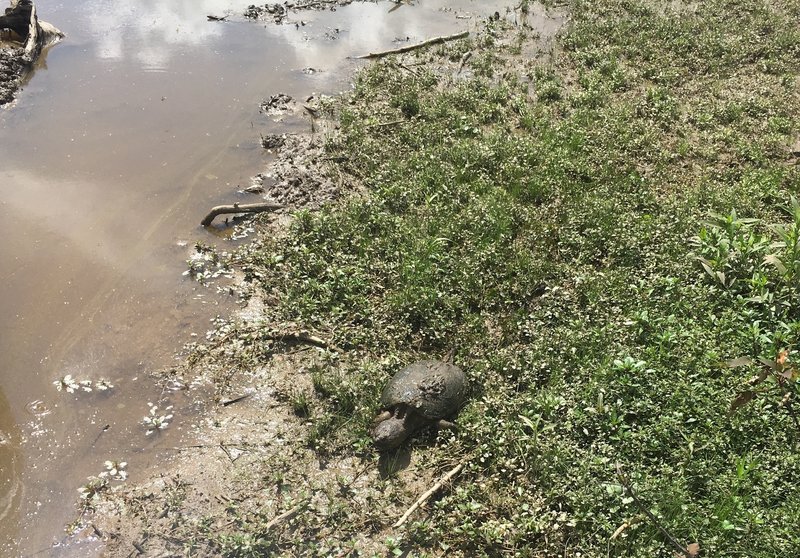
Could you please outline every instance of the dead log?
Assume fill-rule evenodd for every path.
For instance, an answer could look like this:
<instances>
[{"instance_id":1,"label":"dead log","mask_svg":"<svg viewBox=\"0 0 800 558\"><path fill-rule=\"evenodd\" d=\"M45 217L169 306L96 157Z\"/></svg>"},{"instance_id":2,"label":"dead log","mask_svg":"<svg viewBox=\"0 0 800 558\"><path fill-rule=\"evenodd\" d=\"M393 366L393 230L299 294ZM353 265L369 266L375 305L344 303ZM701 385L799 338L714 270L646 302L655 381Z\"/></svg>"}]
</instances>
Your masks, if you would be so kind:
<instances>
[{"instance_id":1,"label":"dead log","mask_svg":"<svg viewBox=\"0 0 800 558\"><path fill-rule=\"evenodd\" d=\"M29 27L32 20L32 13L33 5L31 0L12 0L10 7L6 9L4 14L0 16L0 29L8 32L8 36L11 40L24 43L27 39L29 32Z\"/></svg>"},{"instance_id":2,"label":"dead log","mask_svg":"<svg viewBox=\"0 0 800 558\"><path fill-rule=\"evenodd\" d=\"M30 20L26 44L24 51L24 58L28 64L32 65L38 57L41 52L43 44L43 38L41 35L41 31L35 6L32 5Z\"/></svg>"},{"instance_id":3,"label":"dead log","mask_svg":"<svg viewBox=\"0 0 800 558\"><path fill-rule=\"evenodd\" d=\"M39 20L36 7L32 0L11 0L10 7L5 10L4 15L0 15L0 30L5 30L13 41L23 42L22 62L29 67L33 65L44 47L64 37L60 31L50 24Z\"/></svg>"},{"instance_id":4,"label":"dead log","mask_svg":"<svg viewBox=\"0 0 800 558\"><path fill-rule=\"evenodd\" d=\"M256 213L276 210L284 207L274 203L264 203L246 204L242 205L237 202L232 205L224 205L213 207L203 220L201 221L201 225L206 227L210 226L214 218L219 215L224 214Z\"/></svg>"},{"instance_id":5,"label":"dead log","mask_svg":"<svg viewBox=\"0 0 800 558\"><path fill-rule=\"evenodd\" d=\"M354 57L357 59L367 59L380 58L394 54L399 54L426 47L431 45L443 43L448 41L457 40L469 36L469 31L463 32L447 36L436 37L416 44L398 48Z\"/></svg>"}]
</instances>

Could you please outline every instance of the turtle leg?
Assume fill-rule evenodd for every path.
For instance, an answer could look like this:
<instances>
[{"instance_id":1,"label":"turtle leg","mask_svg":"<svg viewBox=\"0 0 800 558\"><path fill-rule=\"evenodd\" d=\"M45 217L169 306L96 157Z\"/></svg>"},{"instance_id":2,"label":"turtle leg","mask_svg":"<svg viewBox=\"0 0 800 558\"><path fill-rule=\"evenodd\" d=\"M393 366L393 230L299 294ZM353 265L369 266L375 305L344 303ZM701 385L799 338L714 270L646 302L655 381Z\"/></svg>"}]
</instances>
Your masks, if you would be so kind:
<instances>
[{"instance_id":1,"label":"turtle leg","mask_svg":"<svg viewBox=\"0 0 800 558\"><path fill-rule=\"evenodd\" d=\"M453 422L442 419L440 419L435 423L438 429L439 428L445 428L450 430L454 430L454 431L458 429L457 425Z\"/></svg>"},{"instance_id":2,"label":"turtle leg","mask_svg":"<svg viewBox=\"0 0 800 558\"><path fill-rule=\"evenodd\" d=\"M375 424L383 421L391 417L392 415L391 411L386 410L376 416L373 420L373 424Z\"/></svg>"}]
</instances>

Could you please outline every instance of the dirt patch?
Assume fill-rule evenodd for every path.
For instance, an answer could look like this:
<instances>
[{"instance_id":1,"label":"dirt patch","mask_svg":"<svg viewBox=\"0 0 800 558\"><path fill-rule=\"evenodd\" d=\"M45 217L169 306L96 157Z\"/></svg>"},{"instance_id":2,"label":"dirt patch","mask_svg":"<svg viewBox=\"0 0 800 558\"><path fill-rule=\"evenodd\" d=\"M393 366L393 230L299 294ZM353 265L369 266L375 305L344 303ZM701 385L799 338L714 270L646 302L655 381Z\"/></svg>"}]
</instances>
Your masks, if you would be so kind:
<instances>
[{"instance_id":1,"label":"dirt patch","mask_svg":"<svg viewBox=\"0 0 800 558\"><path fill-rule=\"evenodd\" d=\"M321 138L308 136L288 136L268 139L272 144L279 142L282 155L269 170L254 177L254 185L262 188L266 198L274 200L288 207L299 208L314 208L339 197L343 188L331 178L318 172L315 167L321 163L324 156L323 144Z\"/></svg>"},{"instance_id":2,"label":"dirt patch","mask_svg":"<svg viewBox=\"0 0 800 558\"><path fill-rule=\"evenodd\" d=\"M207 402L188 437L192 443L172 448L173 453L149 482L129 488L123 486L109 493L98 506L93 525L83 530L96 529L108 542L107 555L121 556L135 550L146 556L185 555L189 553L194 556L247 555L276 552L292 554L341 555L354 551L372 553L380 550L392 523L405 512L407 504L434 482L434 472L414 454L405 449L376 462L376 455L369 451L328 460L318 454L308 436L313 427L305 403L316 398L312 370L329 362L333 355L324 349L296 347L293 351L275 356L262 366L227 377L227 391L217 393L216 402ZM194 385L214 383L219 388L219 374L225 374L217 359L211 358L203 368L207 373L192 380ZM262 312L256 305L241 314L244 326L258 324ZM231 531L232 524L240 534L237 538L219 535ZM327 541L322 547L315 541Z\"/></svg>"},{"instance_id":3,"label":"dirt patch","mask_svg":"<svg viewBox=\"0 0 800 558\"><path fill-rule=\"evenodd\" d=\"M336 199L353 185L341 173L333 161L325 157L324 141L328 134L335 133L334 126L323 114L323 104L327 101L325 97L310 96L302 102L280 92L271 96L260 104L262 113L284 119L301 120L308 122L311 133L292 134L278 133L261 135L261 146L277 156L265 171L253 177L250 191L263 193L265 199L276 201L287 207L289 211L296 209L313 209Z\"/></svg>"}]
</instances>

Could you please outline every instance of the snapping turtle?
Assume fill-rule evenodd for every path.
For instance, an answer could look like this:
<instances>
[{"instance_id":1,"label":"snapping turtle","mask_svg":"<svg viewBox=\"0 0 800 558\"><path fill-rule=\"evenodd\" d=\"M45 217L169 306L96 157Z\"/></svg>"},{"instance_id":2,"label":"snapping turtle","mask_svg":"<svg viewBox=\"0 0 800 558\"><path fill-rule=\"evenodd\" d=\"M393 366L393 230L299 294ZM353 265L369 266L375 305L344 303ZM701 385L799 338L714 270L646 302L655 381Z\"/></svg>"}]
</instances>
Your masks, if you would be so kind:
<instances>
[{"instance_id":1,"label":"snapping turtle","mask_svg":"<svg viewBox=\"0 0 800 558\"><path fill-rule=\"evenodd\" d=\"M463 402L466 382L463 371L450 362L434 360L425 360L414 363L399 371L384 388L381 401L383 412L376 417L371 433L377 447L381 450L390 450L396 448L415 431L425 426L434 424L440 427L454 428L455 424L443 419L454 414Z\"/></svg>"}]
</instances>

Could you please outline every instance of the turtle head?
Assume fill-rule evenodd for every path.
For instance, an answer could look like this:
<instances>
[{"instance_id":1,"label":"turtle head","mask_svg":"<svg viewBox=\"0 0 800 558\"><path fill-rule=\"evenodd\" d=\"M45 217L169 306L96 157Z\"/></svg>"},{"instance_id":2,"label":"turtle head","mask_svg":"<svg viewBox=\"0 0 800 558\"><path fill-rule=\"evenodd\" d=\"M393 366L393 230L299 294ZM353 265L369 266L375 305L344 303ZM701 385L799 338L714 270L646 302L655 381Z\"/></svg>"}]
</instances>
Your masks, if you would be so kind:
<instances>
[{"instance_id":1,"label":"turtle head","mask_svg":"<svg viewBox=\"0 0 800 558\"><path fill-rule=\"evenodd\" d=\"M399 409L395 409L394 412L387 411L378 416L371 432L372 437L377 448L382 451L388 451L397 448L407 438L409 433L405 423L405 415Z\"/></svg>"}]
</instances>

